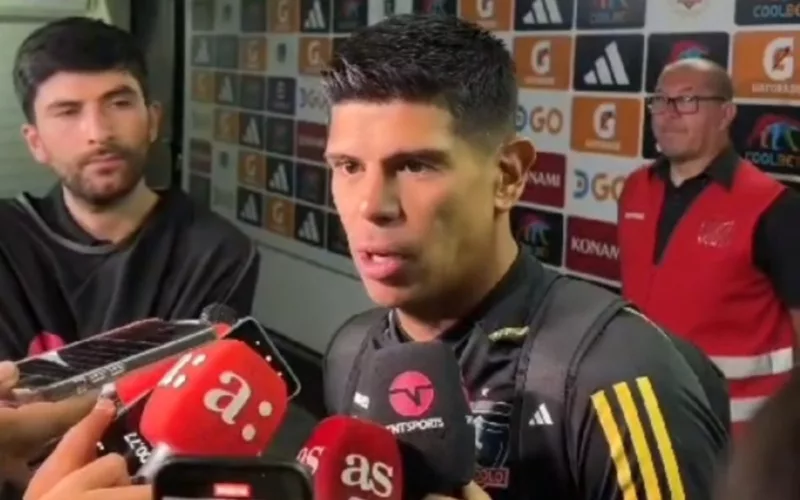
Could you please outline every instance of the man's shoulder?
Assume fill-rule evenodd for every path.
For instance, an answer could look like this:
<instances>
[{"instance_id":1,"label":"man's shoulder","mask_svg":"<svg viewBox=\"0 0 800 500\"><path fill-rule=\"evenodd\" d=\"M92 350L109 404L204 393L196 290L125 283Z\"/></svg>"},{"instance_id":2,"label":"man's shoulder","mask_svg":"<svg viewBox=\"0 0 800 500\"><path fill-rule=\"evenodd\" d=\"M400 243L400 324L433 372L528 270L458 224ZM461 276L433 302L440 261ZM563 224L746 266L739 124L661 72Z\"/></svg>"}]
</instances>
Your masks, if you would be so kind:
<instances>
[{"instance_id":1,"label":"man's shoulder","mask_svg":"<svg viewBox=\"0 0 800 500\"><path fill-rule=\"evenodd\" d=\"M607 323L582 360L577 379L584 382L590 391L609 386L621 381L628 381L641 377L653 377L672 380L675 385L687 384L694 387L697 381L693 368L684 357L681 350L676 347L673 339L661 328L644 315L629 306L620 311Z\"/></svg>"},{"instance_id":2,"label":"man's shoulder","mask_svg":"<svg viewBox=\"0 0 800 500\"><path fill-rule=\"evenodd\" d=\"M169 211L177 214L182 224L183 241L207 252L213 249L221 248L230 254L245 255L255 252L255 245L252 239L250 238L232 222L193 200L183 192L176 190L161 194L169 198L168 203Z\"/></svg>"},{"instance_id":3,"label":"man's shoulder","mask_svg":"<svg viewBox=\"0 0 800 500\"><path fill-rule=\"evenodd\" d=\"M360 348L362 342L373 327L383 323L387 316L388 312L385 308L377 308L377 307L352 315L337 328L328 344L325 354L325 357L335 356L344 351L349 351Z\"/></svg>"}]
</instances>

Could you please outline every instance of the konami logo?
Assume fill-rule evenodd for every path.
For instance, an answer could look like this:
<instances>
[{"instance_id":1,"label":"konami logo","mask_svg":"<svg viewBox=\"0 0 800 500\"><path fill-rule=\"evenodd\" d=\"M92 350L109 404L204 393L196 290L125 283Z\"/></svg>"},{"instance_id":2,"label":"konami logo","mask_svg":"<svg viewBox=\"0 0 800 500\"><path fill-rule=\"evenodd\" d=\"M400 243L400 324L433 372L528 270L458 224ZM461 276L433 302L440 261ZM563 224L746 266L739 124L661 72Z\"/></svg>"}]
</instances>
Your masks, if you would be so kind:
<instances>
[{"instance_id":1,"label":"konami logo","mask_svg":"<svg viewBox=\"0 0 800 500\"><path fill-rule=\"evenodd\" d=\"M596 276L618 282L620 278L619 259L619 247L617 243L617 226L611 223L577 217L569 217L567 225L567 246L566 267L578 272Z\"/></svg>"},{"instance_id":2,"label":"konami logo","mask_svg":"<svg viewBox=\"0 0 800 500\"><path fill-rule=\"evenodd\" d=\"M539 152L537 156L536 162L532 170L528 172L526 184L521 201L527 203L563 208L565 203L565 191L566 157L559 154Z\"/></svg>"}]
</instances>

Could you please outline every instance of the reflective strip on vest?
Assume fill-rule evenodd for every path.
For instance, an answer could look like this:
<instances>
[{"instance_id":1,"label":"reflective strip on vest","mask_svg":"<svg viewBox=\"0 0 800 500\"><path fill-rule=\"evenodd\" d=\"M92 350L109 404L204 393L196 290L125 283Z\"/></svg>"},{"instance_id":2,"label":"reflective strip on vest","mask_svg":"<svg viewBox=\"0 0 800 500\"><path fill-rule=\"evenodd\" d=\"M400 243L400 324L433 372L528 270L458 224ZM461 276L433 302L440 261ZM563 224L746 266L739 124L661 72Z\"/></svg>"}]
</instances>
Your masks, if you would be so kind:
<instances>
[{"instance_id":1,"label":"reflective strip on vest","mask_svg":"<svg viewBox=\"0 0 800 500\"><path fill-rule=\"evenodd\" d=\"M740 380L760 376L777 375L786 373L792 370L794 363L792 347L787 347L764 354L752 356L710 356L711 360L716 364L729 380Z\"/></svg>"},{"instance_id":2,"label":"reflective strip on vest","mask_svg":"<svg viewBox=\"0 0 800 500\"><path fill-rule=\"evenodd\" d=\"M750 398L733 398L730 405L731 422L735 423L740 423L749 421L767 400L767 397L752 397Z\"/></svg>"}]
</instances>

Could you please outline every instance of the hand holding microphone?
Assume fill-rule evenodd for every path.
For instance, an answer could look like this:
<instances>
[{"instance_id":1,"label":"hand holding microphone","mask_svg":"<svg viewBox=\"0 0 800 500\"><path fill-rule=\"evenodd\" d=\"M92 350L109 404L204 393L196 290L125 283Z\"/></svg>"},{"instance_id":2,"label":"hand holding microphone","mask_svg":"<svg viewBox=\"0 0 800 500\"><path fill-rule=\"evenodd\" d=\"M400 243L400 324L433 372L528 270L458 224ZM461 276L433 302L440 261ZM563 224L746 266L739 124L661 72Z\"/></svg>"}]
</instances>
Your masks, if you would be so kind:
<instances>
[{"instance_id":1,"label":"hand holding microphone","mask_svg":"<svg viewBox=\"0 0 800 500\"><path fill-rule=\"evenodd\" d=\"M52 440L60 437L90 412L95 402L95 395L85 395L53 403L49 402L33 403L17 407L10 403L0 408L0 481L7 480L20 487L24 487L30 478L31 472L28 463L39 455ZM19 374L13 362L0 362L0 399L9 400L13 403L12 388L16 385Z\"/></svg>"},{"instance_id":2,"label":"hand holding microphone","mask_svg":"<svg viewBox=\"0 0 800 500\"><path fill-rule=\"evenodd\" d=\"M408 343L379 350L373 355L364 372L370 376L360 378L355 397L356 415L384 426L394 434L400 445L407 494L414 499L432 493L454 495L473 480L476 466L475 432L471 422L471 412L463 386L459 365L450 347L438 342Z\"/></svg>"},{"instance_id":3,"label":"hand holding microphone","mask_svg":"<svg viewBox=\"0 0 800 500\"><path fill-rule=\"evenodd\" d=\"M67 432L55 450L42 465L32 479L24 495L24 500L99 500L109 498L117 500L148 500L152 498L150 486L132 486L123 458L115 454L96 459L95 444L114 417L114 404L110 401L101 399L95 408L81 421Z\"/></svg>"},{"instance_id":4,"label":"hand holding microphone","mask_svg":"<svg viewBox=\"0 0 800 500\"><path fill-rule=\"evenodd\" d=\"M371 500L404 500L402 457L398 444L392 433L379 425L349 417L334 416L326 419L316 426L311 436L299 453L297 460L311 471L315 500L335 500L348 499Z\"/></svg>"},{"instance_id":5,"label":"hand holding microphone","mask_svg":"<svg viewBox=\"0 0 800 500\"><path fill-rule=\"evenodd\" d=\"M423 500L491 500L491 497L479 486L474 482L472 482L463 488L462 495L456 499L457 498L433 494L425 496Z\"/></svg>"},{"instance_id":6,"label":"hand holding microphone","mask_svg":"<svg viewBox=\"0 0 800 500\"><path fill-rule=\"evenodd\" d=\"M139 453L145 460L138 474L149 480L167 457L174 455L212 456L259 456L272 439L284 416L288 405L286 386L282 379L264 359L242 342L223 339L185 354L167 373L148 397L143 409L138 430L138 441L129 435L125 441L129 444L135 440L135 447L147 446L149 453Z\"/></svg>"}]
</instances>

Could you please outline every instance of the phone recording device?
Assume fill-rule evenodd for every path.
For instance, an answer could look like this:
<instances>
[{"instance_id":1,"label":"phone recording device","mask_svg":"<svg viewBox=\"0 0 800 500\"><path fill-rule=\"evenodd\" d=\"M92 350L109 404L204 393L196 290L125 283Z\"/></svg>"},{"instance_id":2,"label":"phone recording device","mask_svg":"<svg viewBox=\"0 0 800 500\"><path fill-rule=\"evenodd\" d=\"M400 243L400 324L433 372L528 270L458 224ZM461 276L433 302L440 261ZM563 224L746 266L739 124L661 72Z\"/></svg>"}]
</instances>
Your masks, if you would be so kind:
<instances>
[{"instance_id":1,"label":"phone recording device","mask_svg":"<svg viewBox=\"0 0 800 500\"><path fill-rule=\"evenodd\" d=\"M273 370L282 377L286 385L288 398L291 400L298 395L302 388L300 380L270 338L268 333L258 320L252 317L245 317L234 323L230 331L223 336L226 338L241 341L254 350L270 364Z\"/></svg>"},{"instance_id":2,"label":"phone recording device","mask_svg":"<svg viewBox=\"0 0 800 500\"><path fill-rule=\"evenodd\" d=\"M250 500L314 500L310 479L304 468L292 461L274 461L258 458L239 459L229 458L184 457L172 459L164 464L157 473L153 484L154 500L213 500L220 499L233 500L237 499Z\"/></svg>"},{"instance_id":3,"label":"phone recording device","mask_svg":"<svg viewBox=\"0 0 800 500\"><path fill-rule=\"evenodd\" d=\"M165 363L171 358L221 338L229 338L242 341L264 358L285 380L290 400L302 390L299 379L270 339L268 333L255 318L248 317L235 321L235 313L226 311L225 306L213 305L212 318L204 310L203 319L167 321L156 319L145 319L68 345L60 349L24 359L16 363L21 378L13 391L16 404L37 401L56 401L97 389L133 371L161 361ZM167 371L165 365L160 371Z\"/></svg>"},{"instance_id":4,"label":"phone recording device","mask_svg":"<svg viewBox=\"0 0 800 500\"><path fill-rule=\"evenodd\" d=\"M59 349L24 359L15 363L21 375L13 393L16 402L23 403L35 401L56 401L88 392L116 379L127 373L215 340L219 334L214 325L205 321L195 320L165 321L153 318L140 321L70 344Z\"/></svg>"}]
</instances>

